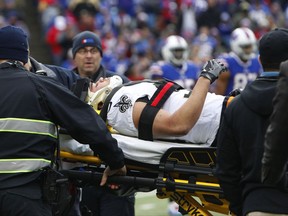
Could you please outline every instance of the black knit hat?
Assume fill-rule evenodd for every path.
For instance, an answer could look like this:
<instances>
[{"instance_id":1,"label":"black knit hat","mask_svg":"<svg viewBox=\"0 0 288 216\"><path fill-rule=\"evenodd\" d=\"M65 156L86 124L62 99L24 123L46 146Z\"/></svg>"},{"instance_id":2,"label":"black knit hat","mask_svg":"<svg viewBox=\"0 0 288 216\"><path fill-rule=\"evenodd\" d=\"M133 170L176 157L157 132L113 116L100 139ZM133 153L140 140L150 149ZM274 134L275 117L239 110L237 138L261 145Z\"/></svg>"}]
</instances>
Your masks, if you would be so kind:
<instances>
[{"instance_id":1,"label":"black knit hat","mask_svg":"<svg viewBox=\"0 0 288 216\"><path fill-rule=\"evenodd\" d=\"M277 28L275 29L270 31L262 36L259 42L259 52L262 65L263 64L269 64L269 65L274 67L275 68L279 68L281 62L287 60L288 58L288 29L281 28Z\"/></svg>"},{"instance_id":2,"label":"black knit hat","mask_svg":"<svg viewBox=\"0 0 288 216\"><path fill-rule=\"evenodd\" d=\"M94 33L90 31L85 31L76 35L73 39L73 43L72 50L73 58L74 58L77 51L81 48L88 47L86 46L97 47L102 57L102 47L101 42L98 36Z\"/></svg>"},{"instance_id":3,"label":"black knit hat","mask_svg":"<svg viewBox=\"0 0 288 216\"><path fill-rule=\"evenodd\" d=\"M18 60L24 63L27 63L28 59L28 45L27 36L23 30L21 28L13 26L7 26L0 28L0 59Z\"/></svg>"}]
</instances>

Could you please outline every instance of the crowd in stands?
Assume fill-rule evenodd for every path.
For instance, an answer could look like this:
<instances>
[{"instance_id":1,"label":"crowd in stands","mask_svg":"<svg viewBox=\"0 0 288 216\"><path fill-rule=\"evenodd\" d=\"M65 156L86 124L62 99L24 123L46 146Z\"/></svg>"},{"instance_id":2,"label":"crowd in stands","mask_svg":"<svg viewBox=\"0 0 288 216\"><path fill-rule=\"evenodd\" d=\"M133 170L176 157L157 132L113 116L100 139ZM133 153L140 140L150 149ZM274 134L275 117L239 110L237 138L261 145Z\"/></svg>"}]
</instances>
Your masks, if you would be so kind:
<instances>
[{"instance_id":1,"label":"crowd in stands","mask_svg":"<svg viewBox=\"0 0 288 216\"><path fill-rule=\"evenodd\" d=\"M17 9L16 4L17 4L17 0L0 0L0 28L5 27L3 26L11 25L19 27L23 29L28 36L29 38L30 33L29 28L26 23L25 20L25 15L22 10Z\"/></svg>"},{"instance_id":2,"label":"crowd in stands","mask_svg":"<svg viewBox=\"0 0 288 216\"><path fill-rule=\"evenodd\" d=\"M43 31L43 37L49 46L53 60L53 64L69 68L73 68L71 48L72 44L72 38L78 33L85 30L93 31L99 35L102 41L103 51L103 65L109 70L126 75L132 79L141 79L149 76L148 69L151 64L161 58L161 48L166 38L170 35L179 35L185 38L189 44L190 54L189 59L201 67L207 59L215 58L222 53L230 51L229 41L231 33L235 28L243 26L251 28L258 39L266 32L276 27L288 27L288 2L283 0L159 0L36 0ZM25 29L29 35L29 30L23 21L20 12L14 9L15 0L5 0L1 5L0 26L8 24L16 25Z\"/></svg>"}]
</instances>

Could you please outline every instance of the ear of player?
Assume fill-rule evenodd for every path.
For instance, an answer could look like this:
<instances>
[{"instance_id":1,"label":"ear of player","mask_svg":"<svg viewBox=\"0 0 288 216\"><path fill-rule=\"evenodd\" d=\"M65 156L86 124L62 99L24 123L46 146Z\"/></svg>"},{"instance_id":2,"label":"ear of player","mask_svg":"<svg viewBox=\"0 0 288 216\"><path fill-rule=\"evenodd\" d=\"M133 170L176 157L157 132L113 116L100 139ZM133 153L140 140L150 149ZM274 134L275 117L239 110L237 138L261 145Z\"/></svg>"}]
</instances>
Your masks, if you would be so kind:
<instances>
[{"instance_id":1,"label":"ear of player","mask_svg":"<svg viewBox=\"0 0 288 216\"><path fill-rule=\"evenodd\" d=\"M210 80L211 83L213 83L218 77L222 72L227 71L227 67L221 62L219 60L213 59L208 61L207 61L202 68L202 70L200 74L200 76L204 77Z\"/></svg>"}]
</instances>

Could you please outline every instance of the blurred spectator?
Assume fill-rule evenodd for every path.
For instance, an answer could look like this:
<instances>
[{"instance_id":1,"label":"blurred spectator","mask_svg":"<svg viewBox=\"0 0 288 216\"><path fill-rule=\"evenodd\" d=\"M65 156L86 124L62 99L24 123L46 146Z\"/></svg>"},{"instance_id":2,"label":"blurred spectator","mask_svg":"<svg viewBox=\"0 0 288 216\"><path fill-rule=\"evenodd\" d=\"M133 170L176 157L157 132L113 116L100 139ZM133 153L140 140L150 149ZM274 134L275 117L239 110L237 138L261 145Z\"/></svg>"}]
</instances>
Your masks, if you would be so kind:
<instances>
[{"instance_id":1,"label":"blurred spectator","mask_svg":"<svg viewBox=\"0 0 288 216\"><path fill-rule=\"evenodd\" d=\"M221 13L219 9L219 5L217 4L217 0L207 0L207 9L203 11L199 14L197 19L198 27L206 26L210 28L214 27L218 27L218 26L220 22L220 15Z\"/></svg>"},{"instance_id":2,"label":"blurred spectator","mask_svg":"<svg viewBox=\"0 0 288 216\"><path fill-rule=\"evenodd\" d=\"M145 77L141 74L141 70L137 69L137 64L130 64L126 70L124 74L128 79L132 81L143 80L144 78Z\"/></svg>"},{"instance_id":3,"label":"blurred spectator","mask_svg":"<svg viewBox=\"0 0 288 216\"><path fill-rule=\"evenodd\" d=\"M69 3L69 8L76 18L78 21L83 13L87 13L92 15L93 16L97 13L99 6L99 1L97 0L71 0Z\"/></svg>"},{"instance_id":4,"label":"blurred spectator","mask_svg":"<svg viewBox=\"0 0 288 216\"><path fill-rule=\"evenodd\" d=\"M249 15L250 3L244 0L243 2L242 0L238 7L237 6L234 12L233 10L233 16L231 16L232 23L234 24L234 28L243 27L243 20L245 19L249 19L249 26L246 25L245 27L251 27L250 24L251 22L249 18L248 17Z\"/></svg>"},{"instance_id":5,"label":"blurred spectator","mask_svg":"<svg viewBox=\"0 0 288 216\"><path fill-rule=\"evenodd\" d=\"M192 41L192 40L195 35L197 31L197 27L196 16L195 8L192 0L186 0L182 2L181 7L182 16L181 17L181 33L186 40L188 41Z\"/></svg>"},{"instance_id":6,"label":"blurred spectator","mask_svg":"<svg viewBox=\"0 0 288 216\"><path fill-rule=\"evenodd\" d=\"M194 62L201 67L204 63L205 62L210 59L213 58L217 45L217 40L213 37L211 33L211 29L207 26L201 26L198 33L194 39L192 43L192 49L191 58L193 62Z\"/></svg>"},{"instance_id":7,"label":"blurred spectator","mask_svg":"<svg viewBox=\"0 0 288 216\"><path fill-rule=\"evenodd\" d=\"M233 26L231 22L231 17L228 12L225 12L221 13L221 20L218 28L219 30L219 35L221 39L220 43L223 45L226 50L228 50L230 47L230 37L234 27Z\"/></svg>"},{"instance_id":8,"label":"blurred spectator","mask_svg":"<svg viewBox=\"0 0 288 216\"><path fill-rule=\"evenodd\" d=\"M284 12L281 7L280 2L275 1L273 2L272 2L270 6L271 16L275 24L275 26L283 26L284 28L285 24L285 16Z\"/></svg>"},{"instance_id":9,"label":"blurred spectator","mask_svg":"<svg viewBox=\"0 0 288 216\"><path fill-rule=\"evenodd\" d=\"M61 11L59 6L57 0L39 0L38 3L38 10L41 17L41 22L44 35L46 34L50 26L53 25L53 21L55 18L55 17L59 15Z\"/></svg>"},{"instance_id":10,"label":"blurred spectator","mask_svg":"<svg viewBox=\"0 0 288 216\"><path fill-rule=\"evenodd\" d=\"M77 30L74 25L67 20L66 17L59 15L60 16L56 16L54 20L54 24L49 28L46 36L46 40L51 50L51 52L53 60L53 64L58 65L58 66L62 64L62 62L66 59L68 50L72 45L72 39L75 35L77 32Z\"/></svg>"},{"instance_id":11,"label":"blurred spectator","mask_svg":"<svg viewBox=\"0 0 288 216\"><path fill-rule=\"evenodd\" d=\"M28 27L26 23L25 22L23 15L21 12L15 9L12 9L7 12L6 19L7 25L10 25L18 27L22 29L27 35L29 39L30 36L30 32Z\"/></svg>"},{"instance_id":12,"label":"blurred spectator","mask_svg":"<svg viewBox=\"0 0 288 216\"><path fill-rule=\"evenodd\" d=\"M268 20L268 15L269 17L271 13L268 6L266 4L262 3L262 0L253 0L250 6L249 14L249 18L256 24L254 25L261 27L259 28L266 27L267 27L269 23Z\"/></svg>"}]
</instances>

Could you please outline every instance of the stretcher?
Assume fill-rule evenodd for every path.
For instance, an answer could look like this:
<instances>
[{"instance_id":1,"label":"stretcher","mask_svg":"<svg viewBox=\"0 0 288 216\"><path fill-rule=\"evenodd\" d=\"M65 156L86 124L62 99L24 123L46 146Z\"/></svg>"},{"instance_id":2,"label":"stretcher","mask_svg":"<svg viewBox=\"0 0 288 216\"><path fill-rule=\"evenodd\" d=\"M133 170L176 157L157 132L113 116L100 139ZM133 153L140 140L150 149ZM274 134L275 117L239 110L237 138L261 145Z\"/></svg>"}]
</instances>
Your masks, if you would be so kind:
<instances>
[{"instance_id":1,"label":"stretcher","mask_svg":"<svg viewBox=\"0 0 288 216\"><path fill-rule=\"evenodd\" d=\"M192 144L162 141L146 141L117 134L113 134L124 153L126 166L128 171L126 176L112 176L108 178L108 183L119 184L121 189L112 192L120 196L128 195L137 192L148 192L156 190L156 196L160 199L169 198L179 204L181 214L210 216L214 214L210 212L216 212L228 215L228 203L225 199L222 191L214 174L216 152L216 148L205 144ZM77 142L65 135L64 139L60 140L66 147L60 151L61 158L64 162L81 164L81 169L63 169L61 172L71 180L76 182L81 185L99 185L100 180L104 169L103 163L99 157L93 156L86 152L87 155L74 154L75 149L77 150ZM72 150L67 147L67 143L75 147Z\"/></svg>"}]
</instances>

